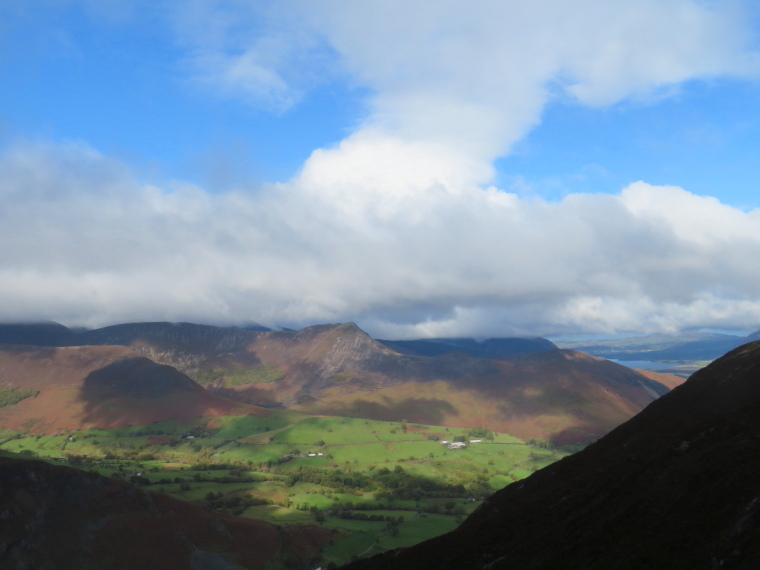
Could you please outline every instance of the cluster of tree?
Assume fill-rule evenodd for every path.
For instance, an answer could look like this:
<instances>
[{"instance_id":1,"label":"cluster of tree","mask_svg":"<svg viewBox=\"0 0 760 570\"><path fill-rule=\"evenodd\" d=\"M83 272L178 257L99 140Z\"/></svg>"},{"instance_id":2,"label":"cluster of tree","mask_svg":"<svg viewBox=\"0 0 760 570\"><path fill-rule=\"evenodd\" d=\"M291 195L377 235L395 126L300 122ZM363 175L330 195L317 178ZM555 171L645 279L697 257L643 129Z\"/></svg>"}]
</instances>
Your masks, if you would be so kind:
<instances>
[{"instance_id":1,"label":"cluster of tree","mask_svg":"<svg viewBox=\"0 0 760 570\"><path fill-rule=\"evenodd\" d=\"M487 484L488 477L481 474L471 480L465 479L455 482L447 482L405 472L401 465L396 465L392 470L387 467L373 468L368 472L355 472L349 469L300 466L295 471L280 469L268 462L259 466L260 470L284 475L283 483L287 486L292 486L300 482L311 483L330 488L332 492L360 494L372 491L377 499L461 498L480 498L492 493L492 488Z\"/></svg>"},{"instance_id":2,"label":"cluster of tree","mask_svg":"<svg viewBox=\"0 0 760 570\"><path fill-rule=\"evenodd\" d=\"M255 497L248 495L238 495L226 496L222 493L208 492L202 503L207 507L237 516L243 513L249 507L261 505L269 505L273 504L271 500Z\"/></svg>"},{"instance_id":3,"label":"cluster of tree","mask_svg":"<svg viewBox=\"0 0 760 570\"><path fill-rule=\"evenodd\" d=\"M87 456L74 454L70 453L65 453L64 456L66 462L71 465L76 466L89 466L93 465L94 461L91 457Z\"/></svg>"},{"instance_id":4,"label":"cluster of tree","mask_svg":"<svg viewBox=\"0 0 760 570\"><path fill-rule=\"evenodd\" d=\"M404 516L394 517L389 515L371 514L360 512L342 510L336 513L337 518L370 521L385 521L389 523L393 526L403 523L404 519Z\"/></svg>"},{"instance_id":5,"label":"cluster of tree","mask_svg":"<svg viewBox=\"0 0 760 570\"><path fill-rule=\"evenodd\" d=\"M152 461L158 458L153 454L148 452L141 452L137 450L124 450L122 451L110 449L104 454L104 459L112 461L114 460L137 461Z\"/></svg>"},{"instance_id":6,"label":"cluster of tree","mask_svg":"<svg viewBox=\"0 0 760 570\"><path fill-rule=\"evenodd\" d=\"M532 438L527 441L528 444L537 447L550 450L554 450L555 448L554 444L550 440L546 440L537 438Z\"/></svg>"},{"instance_id":7,"label":"cluster of tree","mask_svg":"<svg viewBox=\"0 0 760 570\"><path fill-rule=\"evenodd\" d=\"M140 473L138 474L133 474L129 475L129 481L137 485L143 486L156 485L161 485L159 492L165 492L165 488L162 486L173 483L180 485L180 491L185 491L190 490L190 483L186 478L175 477L173 480L169 478L162 478L154 482ZM112 477L122 478L126 475L120 471L112 474Z\"/></svg>"},{"instance_id":8,"label":"cluster of tree","mask_svg":"<svg viewBox=\"0 0 760 570\"><path fill-rule=\"evenodd\" d=\"M205 422L200 425L197 425L182 433L182 438L186 438L190 437L197 438L211 437L215 430L209 430L207 422Z\"/></svg>"},{"instance_id":9,"label":"cluster of tree","mask_svg":"<svg viewBox=\"0 0 760 570\"><path fill-rule=\"evenodd\" d=\"M0 408L12 405L30 397L36 397L39 393L39 391L25 388L0 386Z\"/></svg>"},{"instance_id":10,"label":"cluster of tree","mask_svg":"<svg viewBox=\"0 0 760 570\"><path fill-rule=\"evenodd\" d=\"M349 489L357 489L369 491L374 487L372 480L368 477L360 473L345 472L341 469L323 469L310 467L300 466L296 472L290 473L284 484L288 486L292 486L299 482L305 482L318 484L335 490L338 492L344 492Z\"/></svg>"},{"instance_id":11,"label":"cluster of tree","mask_svg":"<svg viewBox=\"0 0 760 570\"><path fill-rule=\"evenodd\" d=\"M235 471L244 471L249 470L247 466L238 464L223 462L207 462L202 462L196 463L191 466L191 470L196 471L222 470Z\"/></svg>"},{"instance_id":12,"label":"cluster of tree","mask_svg":"<svg viewBox=\"0 0 760 570\"><path fill-rule=\"evenodd\" d=\"M174 435L170 432L167 434L166 430L152 428L148 427L143 427L138 430L129 432L129 436L132 437L157 436L166 435ZM94 434L88 434L83 437L94 437Z\"/></svg>"},{"instance_id":13,"label":"cluster of tree","mask_svg":"<svg viewBox=\"0 0 760 570\"><path fill-rule=\"evenodd\" d=\"M485 439L493 442L495 435L491 429L478 426L472 428L467 432L467 436L471 439Z\"/></svg>"},{"instance_id":14,"label":"cluster of tree","mask_svg":"<svg viewBox=\"0 0 760 570\"><path fill-rule=\"evenodd\" d=\"M249 473L247 474L243 471L230 470L228 475L208 477L200 474L201 473L194 473L192 479L196 482L211 482L228 484L226 483L248 483L265 481L266 478L254 475Z\"/></svg>"},{"instance_id":15,"label":"cluster of tree","mask_svg":"<svg viewBox=\"0 0 760 570\"><path fill-rule=\"evenodd\" d=\"M457 516L465 515L466 511L462 505L457 505L455 501L447 501L441 505L437 504L433 504L423 505L417 508L418 511L427 513L436 514L459 515Z\"/></svg>"}]
</instances>

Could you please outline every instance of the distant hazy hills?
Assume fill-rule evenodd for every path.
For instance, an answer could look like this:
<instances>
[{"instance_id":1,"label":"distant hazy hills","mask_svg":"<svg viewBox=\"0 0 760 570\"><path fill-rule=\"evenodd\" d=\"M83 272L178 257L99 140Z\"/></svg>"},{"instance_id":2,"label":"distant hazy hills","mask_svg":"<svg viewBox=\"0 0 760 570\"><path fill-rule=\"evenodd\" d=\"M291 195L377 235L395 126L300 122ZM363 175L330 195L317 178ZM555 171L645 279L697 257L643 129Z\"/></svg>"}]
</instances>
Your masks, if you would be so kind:
<instances>
[{"instance_id":1,"label":"distant hazy hills","mask_svg":"<svg viewBox=\"0 0 760 570\"><path fill-rule=\"evenodd\" d=\"M742 336L714 333L686 333L674 335L652 335L636 337L611 338L591 340L557 340L558 345L564 348L579 350L599 357L619 360L678 361L710 361L743 344L760 339L760 330L747 336Z\"/></svg>"},{"instance_id":2,"label":"distant hazy hills","mask_svg":"<svg viewBox=\"0 0 760 570\"><path fill-rule=\"evenodd\" d=\"M183 323L134 323L77 332L52 322L35 325L0 325L0 341L27 346L0 350L0 381L41 390L40 396L0 410L0 421L12 426L44 417L52 428L54 417L63 425L123 417L125 422L138 423L137 418L156 420L177 413L223 414L233 400L257 406L282 406L307 413L340 415L458 427L485 426L525 438L544 438L563 445L594 440L635 414L680 381L672 376L648 377L631 369L575 351L558 349L546 339L431 339L412 341L376 341L352 323L318 325L295 331L250 330ZM161 395L139 378L172 377L173 387ZM119 396L92 389L93 378L119 392ZM145 376L153 362L177 369L159 368ZM39 378L59 378L41 388ZM185 374L209 391L190 383ZM108 377L121 378L111 386ZM143 411L149 408L164 415Z\"/></svg>"},{"instance_id":3,"label":"distant hazy hills","mask_svg":"<svg viewBox=\"0 0 760 570\"><path fill-rule=\"evenodd\" d=\"M436 356L456 352L487 358L497 358L525 354L558 348L555 344L546 339L539 337L535 338L492 338L480 340L468 338L436 338L405 341L377 340L379 342L401 354L424 356Z\"/></svg>"},{"instance_id":4,"label":"distant hazy hills","mask_svg":"<svg viewBox=\"0 0 760 570\"><path fill-rule=\"evenodd\" d=\"M525 480L497 492L453 532L399 552L394 551L346 566L347 570L408 570L430 568L458 570L503 569L633 570L648 569L676 570L760 568L760 456L757 452L760 428L760 341L735 350L692 376L689 380L585 450L542 469Z\"/></svg>"}]
</instances>

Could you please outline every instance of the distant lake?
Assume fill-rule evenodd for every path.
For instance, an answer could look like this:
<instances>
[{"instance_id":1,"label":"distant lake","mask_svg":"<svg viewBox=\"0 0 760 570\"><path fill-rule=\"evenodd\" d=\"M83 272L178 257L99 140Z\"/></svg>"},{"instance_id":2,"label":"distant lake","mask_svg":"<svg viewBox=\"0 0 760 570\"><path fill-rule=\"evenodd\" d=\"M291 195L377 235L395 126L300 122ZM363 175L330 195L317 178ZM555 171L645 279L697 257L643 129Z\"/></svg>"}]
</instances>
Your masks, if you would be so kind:
<instances>
[{"instance_id":1,"label":"distant lake","mask_svg":"<svg viewBox=\"0 0 760 570\"><path fill-rule=\"evenodd\" d=\"M660 362L641 360L625 360L607 359L613 362L623 365L630 368L650 370L659 370L673 368L678 365L676 363Z\"/></svg>"}]
</instances>

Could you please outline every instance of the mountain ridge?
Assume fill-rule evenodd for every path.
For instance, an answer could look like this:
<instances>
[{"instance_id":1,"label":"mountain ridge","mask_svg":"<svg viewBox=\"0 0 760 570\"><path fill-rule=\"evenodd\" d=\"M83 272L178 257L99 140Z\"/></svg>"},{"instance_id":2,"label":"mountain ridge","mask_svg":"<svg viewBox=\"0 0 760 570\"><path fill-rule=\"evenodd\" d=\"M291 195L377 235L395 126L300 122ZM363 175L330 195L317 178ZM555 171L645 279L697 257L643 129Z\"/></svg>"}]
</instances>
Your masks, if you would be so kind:
<instances>
[{"instance_id":1,"label":"mountain ridge","mask_svg":"<svg viewBox=\"0 0 760 570\"><path fill-rule=\"evenodd\" d=\"M196 380L217 396L257 406L284 407L305 413L321 415L343 415L393 421L408 420L423 424L468 427L483 425L527 439L547 439L558 445L576 445L597 439L668 390L661 383L622 366L578 352L556 349L536 350L553 344L543 339L495 339L479 342L469 339L437 339L429 344L443 346L445 351L433 356L397 352L350 322L309 326L297 331L250 331L185 323L138 323L118 325L69 335L65 344L88 342L93 346L122 346L161 365L171 365Z\"/></svg>"}]
</instances>

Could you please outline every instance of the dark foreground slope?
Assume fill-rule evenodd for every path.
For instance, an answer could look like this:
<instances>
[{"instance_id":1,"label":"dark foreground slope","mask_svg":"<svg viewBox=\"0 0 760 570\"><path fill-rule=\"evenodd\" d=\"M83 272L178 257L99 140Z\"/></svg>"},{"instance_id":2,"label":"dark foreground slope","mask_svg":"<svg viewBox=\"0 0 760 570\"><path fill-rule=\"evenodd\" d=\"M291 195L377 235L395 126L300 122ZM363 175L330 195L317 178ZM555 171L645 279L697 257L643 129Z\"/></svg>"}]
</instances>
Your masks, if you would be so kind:
<instances>
[{"instance_id":1,"label":"dark foreground slope","mask_svg":"<svg viewBox=\"0 0 760 570\"><path fill-rule=\"evenodd\" d=\"M310 568L309 563L333 536L331 530L310 526L279 528L257 520L225 516L192 504L144 491L125 482L39 461L0 457L0 568L46 570L130 570L139 568L169 570L232 570L271 567Z\"/></svg>"},{"instance_id":2,"label":"dark foreground slope","mask_svg":"<svg viewBox=\"0 0 760 570\"><path fill-rule=\"evenodd\" d=\"M760 569L760 341L739 347L700 372L593 445L495 494L455 531L401 552L391 552L347 566L350 570L435 568L440 569L636 569L690 570L719 568Z\"/></svg>"}]
</instances>

